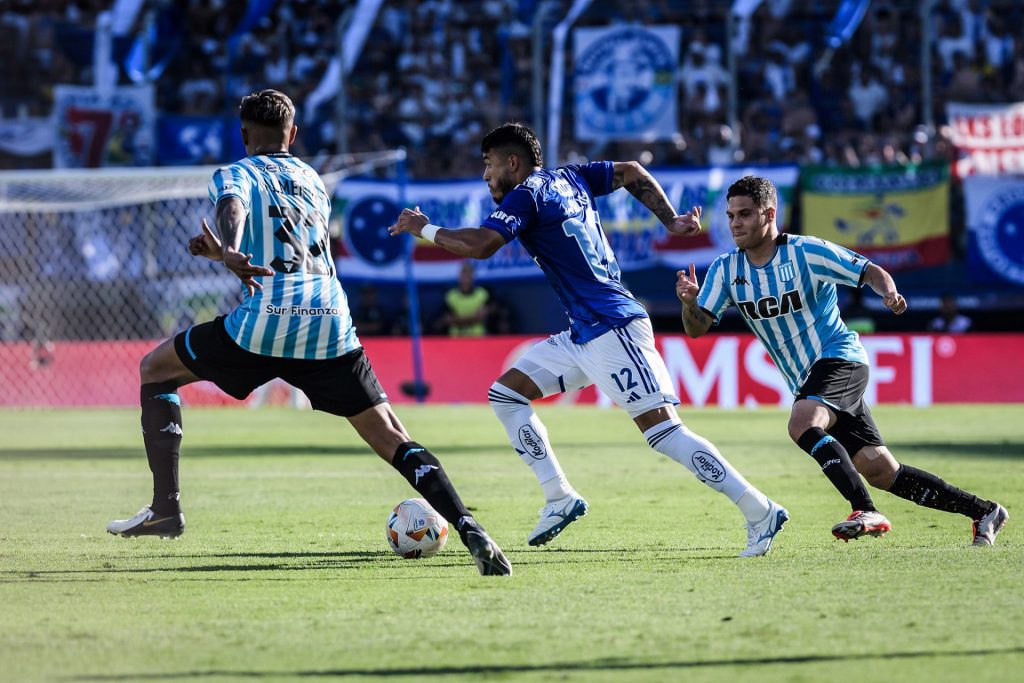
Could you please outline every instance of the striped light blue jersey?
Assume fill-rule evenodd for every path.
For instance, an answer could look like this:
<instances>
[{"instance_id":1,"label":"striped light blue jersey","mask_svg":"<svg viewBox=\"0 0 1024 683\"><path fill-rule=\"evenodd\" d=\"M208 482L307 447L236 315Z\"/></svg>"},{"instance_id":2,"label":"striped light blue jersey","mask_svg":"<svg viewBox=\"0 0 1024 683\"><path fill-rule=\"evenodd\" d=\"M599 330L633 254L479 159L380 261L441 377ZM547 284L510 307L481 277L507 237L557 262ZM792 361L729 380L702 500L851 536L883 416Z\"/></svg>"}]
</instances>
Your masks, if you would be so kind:
<instances>
[{"instance_id":1,"label":"striped light blue jersey","mask_svg":"<svg viewBox=\"0 0 1024 683\"><path fill-rule=\"evenodd\" d=\"M359 348L346 297L337 278L329 247L328 225L330 199L318 174L306 164L286 152L248 157L216 171L209 185L209 195L214 204L227 197L237 197L248 211L240 251L252 254L252 263L274 269L275 275L259 279L264 288L250 297L246 292L241 304L225 318L226 330L242 348L259 355L305 359L334 358Z\"/></svg>"},{"instance_id":2,"label":"striped light blue jersey","mask_svg":"<svg viewBox=\"0 0 1024 683\"><path fill-rule=\"evenodd\" d=\"M866 364L869 360L857 334L849 330L841 319L837 303L836 284L860 287L868 261L864 256L819 238L784 234L776 240L775 252L769 262L760 267L752 265L740 248L720 256L711 264L697 298L697 304L718 321L729 305L736 305L748 326L762 342L795 395L806 379L813 364L823 358L841 359Z\"/></svg>"},{"instance_id":3,"label":"striped light blue jersey","mask_svg":"<svg viewBox=\"0 0 1024 683\"><path fill-rule=\"evenodd\" d=\"M621 282L619 266L601 225L594 198L613 191L613 163L605 161L535 171L505 197L498 208L481 225L496 231L508 242L517 238L544 273L563 306L570 321L571 340L578 345L587 342L611 330L624 327L633 319L647 316L647 312Z\"/></svg>"}]
</instances>

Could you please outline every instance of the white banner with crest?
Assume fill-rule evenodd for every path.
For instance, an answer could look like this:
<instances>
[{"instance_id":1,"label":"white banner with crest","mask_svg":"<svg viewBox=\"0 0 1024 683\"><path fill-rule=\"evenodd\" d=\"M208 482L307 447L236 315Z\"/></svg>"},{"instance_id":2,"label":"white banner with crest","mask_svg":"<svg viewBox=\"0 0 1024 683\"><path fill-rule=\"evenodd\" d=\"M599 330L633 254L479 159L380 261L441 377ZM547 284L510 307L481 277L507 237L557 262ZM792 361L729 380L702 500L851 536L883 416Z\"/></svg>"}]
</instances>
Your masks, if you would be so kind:
<instances>
[{"instance_id":1,"label":"white banner with crest","mask_svg":"<svg viewBox=\"0 0 1024 683\"><path fill-rule=\"evenodd\" d=\"M579 140L631 139L636 140L670 139L678 129L676 72L679 61L679 28L675 26L629 26L624 27L580 28L574 31L574 76L575 134Z\"/></svg>"}]
</instances>

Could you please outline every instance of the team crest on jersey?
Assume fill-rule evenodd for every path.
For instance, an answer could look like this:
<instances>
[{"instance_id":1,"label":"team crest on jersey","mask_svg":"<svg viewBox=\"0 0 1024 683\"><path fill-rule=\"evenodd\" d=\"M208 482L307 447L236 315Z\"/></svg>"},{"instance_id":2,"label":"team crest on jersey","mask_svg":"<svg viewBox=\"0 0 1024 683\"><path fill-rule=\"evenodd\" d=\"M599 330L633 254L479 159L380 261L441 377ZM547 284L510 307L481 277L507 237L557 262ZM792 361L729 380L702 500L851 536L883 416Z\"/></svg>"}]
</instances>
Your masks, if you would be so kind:
<instances>
[{"instance_id":1,"label":"team crest on jersey","mask_svg":"<svg viewBox=\"0 0 1024 683\"><path fill-rule=\"evenodd\" d=\"M779 279L784 282L788 282L795 279L795 268L792 261L787 261L781 264L780 264L777 270Z\"/></svg>"},{"instance_id":2,"label":"team crest on jersey","mask_svg":"<svg viewBox=\"0 0 1024 683\"><path fill-rule=\"evenodd\" d=\"M669 45L658 31L642 27L628 27L611 29L592 29L593 33L577 39L576 68L575 72L577 125L578 133L582 123L584 136L631 133L652 129L664 120L669 109L673 110L670 120L674 121L676 48Z\"/></svg>"}]
</instances>

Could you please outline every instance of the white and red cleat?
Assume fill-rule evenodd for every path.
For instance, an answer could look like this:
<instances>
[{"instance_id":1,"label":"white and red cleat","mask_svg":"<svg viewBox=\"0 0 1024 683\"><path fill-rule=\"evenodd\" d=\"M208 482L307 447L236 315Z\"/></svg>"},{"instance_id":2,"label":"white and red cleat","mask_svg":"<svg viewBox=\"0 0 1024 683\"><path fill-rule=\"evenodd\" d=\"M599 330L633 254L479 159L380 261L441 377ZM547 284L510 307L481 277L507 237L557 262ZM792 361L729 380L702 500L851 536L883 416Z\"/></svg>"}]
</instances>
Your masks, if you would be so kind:
<instances>
[{"instance_id":1,"label":"white and red cleat","mask_svg":"<svg viewBox=\"0 0 1024 683\"><path fill-rule=\"evenodd\" d=\"M861 511L857 510L852 512L846 520L835 525L832 529L832 533L836 538L847 542L852 539L856 539L866 535L877 537L883 536L892 529L891 523L881 514L876 511Z\"/></svg>"}]
</instances>

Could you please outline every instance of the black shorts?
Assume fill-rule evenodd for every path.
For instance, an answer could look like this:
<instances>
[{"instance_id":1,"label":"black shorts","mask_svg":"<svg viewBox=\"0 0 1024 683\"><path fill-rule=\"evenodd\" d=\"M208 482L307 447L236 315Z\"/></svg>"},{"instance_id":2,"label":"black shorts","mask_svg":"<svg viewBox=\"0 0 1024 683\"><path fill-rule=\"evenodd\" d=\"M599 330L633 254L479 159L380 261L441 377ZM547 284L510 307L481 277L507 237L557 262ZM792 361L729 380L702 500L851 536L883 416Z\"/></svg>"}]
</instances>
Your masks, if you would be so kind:
<instances>
[{"instance_id":1,"label":"black shorts","mask_svg":"<svg viewBox=\"0 0 1024 683\"><path fill-rule=\"evenodd\" d=\"M796 400L810 399L819 401L829 407L837 417L836 423L827 431L853 456L865 446L883 446L884 442L863 396L868 382L869 370L867 365L839 359L821 359L814 364L807 379L800 389Z\"/></svg>"},{"instance_id":2,"label":"black shorts","mask_svg":"<svg viewBox=\"0 0 1024 683\"><path fill-rule=\"evenodd\" d=\"M222 391L242 401L256 388L275 378L280 378L304 392L314 409L345 417L351 417L373 406L387 402L387 397L361 348L333 359L295 359L258 355L243 349L230 337L225 328L222 316L213 321L196 325L177 335L174 340L175 349L183 364L197 377L215 383Z\"/></svg>"}]
</instances>

